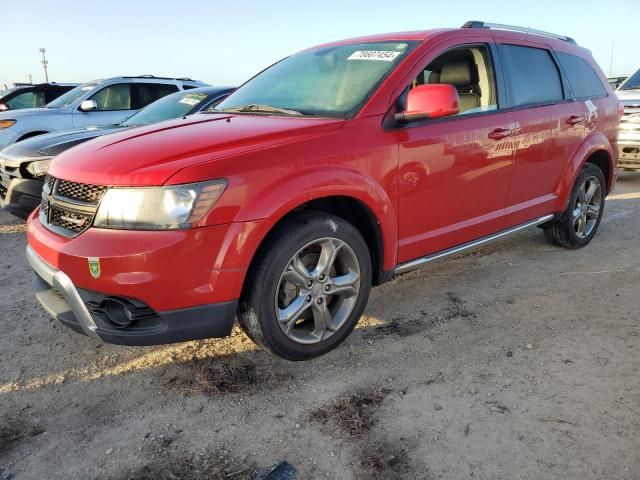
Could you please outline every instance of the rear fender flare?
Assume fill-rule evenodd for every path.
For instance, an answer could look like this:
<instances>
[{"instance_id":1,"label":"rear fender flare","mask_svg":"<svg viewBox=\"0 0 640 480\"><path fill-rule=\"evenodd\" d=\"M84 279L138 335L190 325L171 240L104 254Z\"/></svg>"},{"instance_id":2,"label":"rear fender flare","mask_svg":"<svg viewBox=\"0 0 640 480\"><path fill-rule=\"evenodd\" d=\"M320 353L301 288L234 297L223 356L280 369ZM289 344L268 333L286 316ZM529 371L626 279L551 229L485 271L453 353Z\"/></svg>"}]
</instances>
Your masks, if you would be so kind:
<instances>
[{"instance_id":1,"label":"rear fender flare","mask_svg":"<svg viewBox=\"0 0 640 480\"><path fill-rule=\"evenodd\" d=\"M611 190L614 177L615 166L614 165L614 153L610 143L605 135L601 132L593 132L587 136L578 148L571 159L557 187L558 205L558 211L563 211L566 209L573 186L578 175L583 166L592 155L600 151L606 152L609 160L610 175L608 180L607 191Z\"/></svg>"}]
</instances>

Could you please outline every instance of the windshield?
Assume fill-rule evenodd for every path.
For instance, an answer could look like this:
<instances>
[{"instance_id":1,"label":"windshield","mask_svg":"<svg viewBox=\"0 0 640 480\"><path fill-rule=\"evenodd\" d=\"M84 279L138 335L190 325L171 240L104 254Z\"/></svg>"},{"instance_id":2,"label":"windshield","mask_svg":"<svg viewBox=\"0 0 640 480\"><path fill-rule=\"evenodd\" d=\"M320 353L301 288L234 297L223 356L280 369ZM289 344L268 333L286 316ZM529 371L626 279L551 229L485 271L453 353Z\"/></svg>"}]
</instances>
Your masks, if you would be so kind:
<instances>
[{"instance_id":1,"label":"windshield","mask_svg":"<svg viewBox=\"0 0 640 480\"><path fill-rule=\"evenodd\" d=\"M46 105L46 108L60 108L65 107L73 103L79 98L89 91L93 90L100 83L94 82L81 85L73 89L62 95L53 101Z\"/></svg>"},{"instance_id":2,"label":"windshield","mask_svg":"<svg viewBox=\"0 0 640 480\"><path fill-rule=\"evenodd\" d=\"M638 70L622 84L619 88L619 90L625 90L640 89L640 70Z\"/></svg>"},{"instance_id":3,"label":"windshield","mask_svg":"<svg viewBox=\"0 0 640 480\"><path fill-rule=\"evenodd\" d=\"M200 92L178 92L162 98L149 105L132 116L120 125L125 126L130 126L145 125L176 118L186 115L188 112L208 98L208 94Z\"/></svg>"},{"instance_id":4,"label":"windshield","mask_svg":"<svg viewBox=\"0 0 640 480\"><path fill-rule=\"evenodd\" d=\"M414 46L414 42L379 42L375 43L357 43L337 46L321 47L301 52L283 60L254 77L216 107L215 111L237 111L257 114L294 115L309 115L343 117L351 116L359 110L380 83L398 64Z\"/></svg>"}]
</instances>

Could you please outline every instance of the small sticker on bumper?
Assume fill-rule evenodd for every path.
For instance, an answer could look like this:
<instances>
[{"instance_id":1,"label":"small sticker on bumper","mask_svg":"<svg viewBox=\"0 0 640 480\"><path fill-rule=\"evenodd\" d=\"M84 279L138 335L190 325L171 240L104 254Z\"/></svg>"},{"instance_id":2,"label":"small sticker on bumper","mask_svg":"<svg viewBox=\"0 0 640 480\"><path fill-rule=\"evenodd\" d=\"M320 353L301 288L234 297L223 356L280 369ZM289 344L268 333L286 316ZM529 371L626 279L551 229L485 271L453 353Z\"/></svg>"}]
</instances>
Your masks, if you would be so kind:
<instances>
[{"instance_id":1,"label":"small sticker on bumper","mask_svg":"<svg viewBox=\"0 0 640 480\"><path fill-rule=\"evenodd\" d=\"M89 257L88 260L89 270L91 275L94 279L98 279L101 275L101 271L100 258L96 257Z\"/></svg>"}]
</instances>

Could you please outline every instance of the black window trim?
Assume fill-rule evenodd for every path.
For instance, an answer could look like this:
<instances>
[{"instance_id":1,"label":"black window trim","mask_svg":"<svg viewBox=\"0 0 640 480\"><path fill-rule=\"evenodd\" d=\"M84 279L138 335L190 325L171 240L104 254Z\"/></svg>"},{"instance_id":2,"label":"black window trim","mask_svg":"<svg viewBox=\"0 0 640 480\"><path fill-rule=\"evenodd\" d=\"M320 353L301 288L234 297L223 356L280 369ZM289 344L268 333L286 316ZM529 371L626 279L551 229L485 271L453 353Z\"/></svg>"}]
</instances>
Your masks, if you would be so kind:
<instances>
[{"instance_id":1,"label":"black window trim","mask_svg":"<svg viewBox=\"0 0 640 480\"><path fill-rule=\"evenodd\" d=\"M561 100L538 102L522 105L514 105L512 92L508 82L504 80L508 96L508 107L502 111L511 112L527 109L538 108L547 106L560 105L574 102L573 93L569 88L569 84L566 78L565 72L561 68L558 60L553 49L543 46L537 46L512 43L501 41L496 43L497 52L500 57L504 55L503 50L505 45L529 48L547 51L551 58L556 68L561 81L561 85L563 96ZM504 68L501 73L505 76Z\"/></svg>"},{"instance_id":2,"label":"black window trim","mask_svg":"<svg viewBox=\"0 0 640 480\"><path fill-rule=\"evenodd\" d=\"M488 41L486 42L476 42L459 44L446 49L436 55L426 66L443 55L455 50L467 48L485 48L488 58L486 59L488 63L487 67L493 81L493 87L497 108L494 110L489 110L462 115L454 115L433 119L427 119L411 122L407 124L400 124L394 120L394 115L397 110L397 103L402 96L406 94L410 85L407 85L398 96L385 116L383 122L383 126L385 130L399 130L438 124L440 123L458 121L509 112L509 107L502 107L503 104L508 105L508 92L506 88L500 59L496 47L495 41Z\"/></svg>"},{"instance_id":3,"label":"black window trim","mask_svg":"<svg viewBox=\"0 0 640 480\"><path fill-rule=\"evenodd\" d=\"M564 77L566 78L566 82L569 88L571 93L571 97L572 101L584 101L588 100L597 99L608 98L609 94L606 87L602 82L600 77L590 64L583 58L578 55L572 53L553 50L553 55L556 62L560 68ZM578 97L576 96L570 81L569 76L564 68L560 59L557 55L558 53L562 53L566 55L570 55L580 59L586 62L589 67L593 70L601 84L605 93L601 95L594 96L590 95L582 97Z\"/></svg>"}]
</instances>

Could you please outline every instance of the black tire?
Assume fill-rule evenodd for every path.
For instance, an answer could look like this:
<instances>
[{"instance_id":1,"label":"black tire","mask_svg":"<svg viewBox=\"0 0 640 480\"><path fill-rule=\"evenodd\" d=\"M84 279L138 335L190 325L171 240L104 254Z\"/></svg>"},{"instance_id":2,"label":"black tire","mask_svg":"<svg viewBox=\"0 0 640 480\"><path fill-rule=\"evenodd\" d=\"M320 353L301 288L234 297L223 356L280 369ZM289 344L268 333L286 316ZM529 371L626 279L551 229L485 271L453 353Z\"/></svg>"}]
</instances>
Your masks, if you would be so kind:
<instances>
[{"instance_id":1,"label":"black tire","mask_svg":"<svg viewBox=\"0 0 640 480\"><path fill-rule=\"evenodd\" d=\"M559 219L546 224L543 228L546 239L552 244L558 246L571 249L578 249L584 247L594 238L599 226L604 212L606 189L606 183L604 175L602 171L597 165L590 163L586 163L582 168L575 181L566 210L561 215ZM599 208L597 216L588 233L584 232L582 237L576 230L575 212L580 209L579 197L581 189L588 179L595 179L599 185Z\"/></svg>"},{"instance_id":2,"label":"black tire","mask_svg":"<svg viewBox=\"0 0 640 480\"><path fill-rule=\"evenodd\" d=\"M371 286L372 269L370 253L366 243L358 230L344 219L319 211L311 211L300 214L281 226L272 236L259 255L249 274L238 312L238 320L241 327L254 342L274 354L289 360L298 361L311 359L327 352L339 345L352 331L366 307ZM347 244L350 249L340 249L347 251L353 261L357 261L359 269L359 286L356 293L349 296L351 310L349 314L344 313L344 323L334 331L327 330L328 338L321 334L317 343L305 344L293 340L285 332L277 318L278 299L282 292L280 285L285 271L290 265L294 257L300 258L302 249L314 242L326 241L327 238L335 239L337 243ZM305 294L304 289L299 287L293 297L300 298ZM330 296L325 298L325 307L328 311L332 301ZM293 329L297 328L297 323L293 322ZM327 274L327 281L331 280Z\"/></svg>"}]
</instances>

